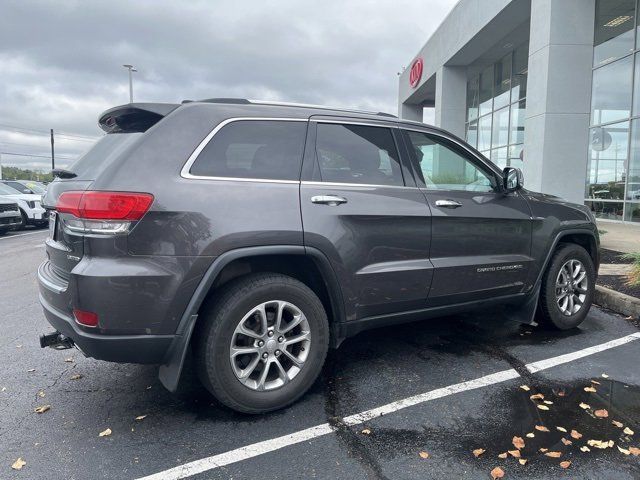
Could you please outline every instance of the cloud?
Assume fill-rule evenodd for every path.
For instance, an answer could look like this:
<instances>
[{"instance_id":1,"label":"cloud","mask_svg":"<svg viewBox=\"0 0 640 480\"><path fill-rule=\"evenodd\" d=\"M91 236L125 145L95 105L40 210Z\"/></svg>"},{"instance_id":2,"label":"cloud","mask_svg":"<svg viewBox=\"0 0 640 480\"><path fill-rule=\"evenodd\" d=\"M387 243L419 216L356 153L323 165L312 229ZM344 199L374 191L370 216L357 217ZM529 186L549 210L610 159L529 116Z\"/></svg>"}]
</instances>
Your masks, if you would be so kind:
<instances>
[{"instance_id":1,"label":"cloud","mask_svg":"<svg viewBox=\"0 0 640 480\"><path fill-rule=\"evenodd\" d=\"M419 49L453 5L455 0L394 0L374 1L360 0L304 2L298 0L236 1L226 0L177 2L168 0L89 2L75 1L4 1L0 18L0 143L0 151L8 151L11 135L2 125L18 126L43 132L31 132L39 148L31 148L33 140L19 139L25 147L11 146L23 152L48 154L46 135L49 128L70 134L96 137L100 132L95 122L101 111L128 101L128 82L123 63L133 63L140 72L134 74L134 96L136 101L178 102L182 100L216 97L243 97L311 103L396 112L397 74ZM62 157L74 157L87 146L85 140L68 138L55 144ZM3 163L48 165L47 159L3 156Z\"/></svg>"}]
</instances>

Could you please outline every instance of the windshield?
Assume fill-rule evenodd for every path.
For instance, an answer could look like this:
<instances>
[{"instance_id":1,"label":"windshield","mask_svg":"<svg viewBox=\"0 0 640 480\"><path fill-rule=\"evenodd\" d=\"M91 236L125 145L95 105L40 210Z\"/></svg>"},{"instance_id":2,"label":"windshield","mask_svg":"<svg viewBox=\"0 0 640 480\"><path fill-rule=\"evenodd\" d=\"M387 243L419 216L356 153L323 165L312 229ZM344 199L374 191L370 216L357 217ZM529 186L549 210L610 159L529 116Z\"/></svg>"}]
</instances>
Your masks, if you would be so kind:
<instances>
[{"instance_id":1,"label":"windshield","mask_svg":"<svg viewBox=\"0 0 640 480\"><path fill-rule=\"evenodd\" d=\"M143 133L112 133L104 136L99 140L84 154L70 166L66 169L76 174L76 179L94 179L104 168L107 165L116 158L127 148L143 135Z\"/></svg>"},{"instance_id":2,"label":"windshield","mask_svg":"<svg viewBox=\"0 0 640 480\"><path fill-rule=\"evenodd\" d=\"M33 192L37 194L42 194L46 193L46 189L41 186L40 184L33 182L26 181L24 182L20 182L28 188Z\"/></svg>"},{"instance_id":3,"label":"windshield","mask_svg":"<svg viewBox=\"0 0 640 480\"><path fill-rule=\"evenodd\" d=\"M5 184L0 182L0 195L13 195L20 194L21 192Z\"/></svg>"}]
</instances>

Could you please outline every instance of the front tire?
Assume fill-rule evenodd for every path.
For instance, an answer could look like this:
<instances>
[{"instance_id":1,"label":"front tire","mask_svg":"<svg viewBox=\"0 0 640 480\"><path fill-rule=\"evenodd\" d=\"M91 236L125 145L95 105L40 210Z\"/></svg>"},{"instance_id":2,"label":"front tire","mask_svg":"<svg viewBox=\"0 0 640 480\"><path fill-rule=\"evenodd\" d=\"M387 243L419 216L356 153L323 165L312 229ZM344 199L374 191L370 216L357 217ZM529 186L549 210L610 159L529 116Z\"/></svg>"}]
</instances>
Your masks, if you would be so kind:
<instances>
[{"instance_id":1,"label":"front tire","mask_svg":"<svg viewBox=\"0 0 640 480\"><path fill-rule=\"evenodd\" d=\"M575 244L563 244L554 253L542 280L539 308L539 319L542 324L556 329L565 330L577 327L584 321L593 301L595 288L595 269L592 258L584 248Z\"/></svg>"},{"instance_id":2,"label":"front tire","mask_svg":"<svg viewBox=\"0 0 640 480\"><path fill-rule=\"evenodd\" d=\"M319 375L327 353L329 338L328 320L322 304L314 292L301 282L285 275L270 273L261 273L246 276L232 282L220 291L205 308L194 337L194 347L198 374L205 387L223 404L239 412L257 414L282 408L296 400L308 390Z\"/></svg>"}]
</instances>

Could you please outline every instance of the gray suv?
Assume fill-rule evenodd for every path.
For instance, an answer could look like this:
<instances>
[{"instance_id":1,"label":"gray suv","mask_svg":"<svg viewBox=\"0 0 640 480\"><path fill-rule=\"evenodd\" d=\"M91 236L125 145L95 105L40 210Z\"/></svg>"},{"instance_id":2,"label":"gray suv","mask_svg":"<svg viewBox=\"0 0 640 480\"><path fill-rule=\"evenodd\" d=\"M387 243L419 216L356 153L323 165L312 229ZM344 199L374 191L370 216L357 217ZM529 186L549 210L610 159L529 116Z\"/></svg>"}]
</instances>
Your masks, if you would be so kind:
<instances>
[{"instance_id":1,"label":"gray suv","mask_svg":"<svg viewBox=\"0 0 640 480\"><path fill-rule=\"evenodd\" d=\"M511 168L500 169L464 142L443 130L386 114L231 99L216 99L178 104L133 103L108 110L98 120L106 135L68 170L57 170L43 201L51 216L45 261L39 268L40 299L47 320L57 331L41 337L41 345L64 349L75 345L87 356L108 361L159 364L161 382L175 392L187 354L192 354L202 382L220 402L240 412L259 413L281 408L299 398L316 380L329 348L365 329L502 305L509 317L562 329L574 328L584 320L592 302L597 271L599 239L594 219L587 207L523 189L521 171Z\"/></svg>"}]
</instances>

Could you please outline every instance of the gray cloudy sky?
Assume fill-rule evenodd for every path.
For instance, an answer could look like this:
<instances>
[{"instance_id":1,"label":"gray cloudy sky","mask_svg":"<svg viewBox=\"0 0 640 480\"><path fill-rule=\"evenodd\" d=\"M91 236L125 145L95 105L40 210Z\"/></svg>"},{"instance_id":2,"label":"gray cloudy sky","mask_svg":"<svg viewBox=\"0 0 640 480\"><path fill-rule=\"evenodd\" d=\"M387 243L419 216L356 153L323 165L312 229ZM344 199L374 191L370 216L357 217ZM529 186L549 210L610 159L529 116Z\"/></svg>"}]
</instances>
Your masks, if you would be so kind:
<instances>
[{"instance_id":1,"label":"gray cloudy sky","mask_svg":"<svg viewBox=\"0 0 640 480\"><path fill-rule=\"evenodd\" d=\"M88 138L101 134L95 123L100 112L110 107L128 102L128 82L124 63L133 63L140 71L134 75L134 100L171 102L210 97L245 97L333 105L396 112L397 73L407 64L452 7L456 0L343 0L303 1L299 0L121 1L0 1L0 150L3 164L45 169L51 164L47 158L9 155L5 152L49 156L49 139L44 135L51 127L67 136L56 137L57 164L64 166L91 144Z\"/></svg>"}]
</instances>

